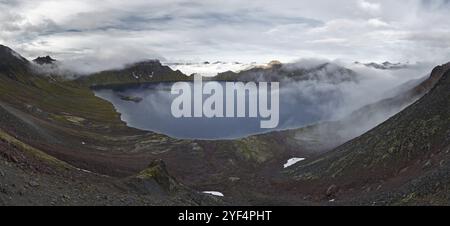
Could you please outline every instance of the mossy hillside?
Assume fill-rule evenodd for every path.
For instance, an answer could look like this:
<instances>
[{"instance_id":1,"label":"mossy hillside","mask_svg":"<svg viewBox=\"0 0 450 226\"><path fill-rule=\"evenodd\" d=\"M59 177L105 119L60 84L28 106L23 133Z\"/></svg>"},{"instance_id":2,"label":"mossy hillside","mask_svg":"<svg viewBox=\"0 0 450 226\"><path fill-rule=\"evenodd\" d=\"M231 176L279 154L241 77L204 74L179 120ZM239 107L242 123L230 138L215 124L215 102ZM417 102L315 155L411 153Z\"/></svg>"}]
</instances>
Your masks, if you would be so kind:
<instances>
[{"instance_id":1,"label":"mossy hillside","mask_svg":"<svg viewBox=\"0 0 450 226\"><path fill-rule=\"evenodd\" d=\"M158 184L167 192L172 192L183 187L173 178L171 177L167 171L165 163L161 160L151 162L148 167L136 175L128 179L130 182L134 180L139 180L145 182L154 181Z\"/></svg>"},{"instance_id":2,"label":"mossy hillside","mask_svg":"<svg viewBox=\"0 0 450 226\"><path fill-rule=\"evenodd\" d=\"M233 142L235 147L236 147L238 154L244 157L245 159L253 161L257 163L263 163L273 158L273 157L276 153L273 152L277 149L274 147L272 147L272 145L256 137L251 137L243 139Z\"/></svg>"},{"instance_id":3,"label":"mossy hillside","mask_svg":"<svg viewBox=\"0 0 450 226\"><path fill-rule=\"evenodd\" d=\"M39 109L48 114L47 117L56 121L73 124L80 124L85 121L95 124L101 124L115 126L124 126L120 119L120 115L116 112L111 104L101 99L96 97L90 89L81 86L71 81L55 81L47 77L35 75L21 75L20 78L27 78L17 81L12 79L0 73L0 99L5 102L12 104L23 109L27 107L31 107Z\"/></svg>"}]
</instances>

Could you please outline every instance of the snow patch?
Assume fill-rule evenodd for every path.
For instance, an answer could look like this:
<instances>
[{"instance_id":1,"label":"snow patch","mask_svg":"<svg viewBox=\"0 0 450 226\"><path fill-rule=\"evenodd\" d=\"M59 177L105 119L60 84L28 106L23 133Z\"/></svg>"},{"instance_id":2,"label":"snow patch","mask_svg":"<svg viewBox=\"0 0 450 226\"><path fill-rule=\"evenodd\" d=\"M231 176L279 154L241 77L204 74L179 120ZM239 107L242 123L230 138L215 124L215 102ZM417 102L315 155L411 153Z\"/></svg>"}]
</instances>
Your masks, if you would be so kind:
<instances>
[{"instance_id":1,"label":"snow patch","mask_svg":"<svg viewBox=\"0 0 450 226\"><path fill-rule=\"evenodd\" d=\"M288 160L286 164L284 164L284 168L287 168L301 161L305 160L305 158L292 158Z\"/></svg>"},{"instance_id":2,"label":"snow patch","mask_svg":"<svg viewBox=\"0 0 450 226\"><path fill-rule=\"evenodd\" d=\"M215 191L203 191L202 193L211 195L215 196L224 197L223 193Z\"/></svg>"},{"instance_id":3,"label":"snow patch","mask_svg":"<svg viewBox=\"0 0 450 226\"><path fill-rule=\"evenodd\" d=\"M86 173L93 173L93 172L88 170L79 168L75 168L76 170Z\"/></svg>"}]
</instances>

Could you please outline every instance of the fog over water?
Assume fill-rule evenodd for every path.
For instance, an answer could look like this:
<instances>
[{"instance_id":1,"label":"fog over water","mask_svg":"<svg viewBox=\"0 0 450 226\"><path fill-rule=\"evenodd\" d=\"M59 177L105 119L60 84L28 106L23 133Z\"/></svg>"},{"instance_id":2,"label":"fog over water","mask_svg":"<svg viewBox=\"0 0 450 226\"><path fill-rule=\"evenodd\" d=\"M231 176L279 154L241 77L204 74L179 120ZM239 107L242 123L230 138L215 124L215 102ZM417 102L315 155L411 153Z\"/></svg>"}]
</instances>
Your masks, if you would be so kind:
<instances>
[{"instance_id":1,"label":"fog over water","mask_svg":"<svg viewBox=\"0 0 450 226\"><path fill-rule=\"evenodd\" d=\"M276 92L280 92L280 118L279 127L272 129L260 129L260 121L268 118L255 117L257 118L246 117L222 118L175 118L171 113L171 107L172 101L178 96L170 94L171 84L160 84L158 85L144 85L120 90L104 89L96 91L96 95L113 103L118 112L122 113L122 120L132 127L144 130L154 131L178 138L193 139L232 139L245 137L249 135L257 134L279 129L285 129L289 127L300 127L325 119L326 116L322 110L320 105L316 104L314 100L302 94L302 92L294 93L287 89L282 88ZM249 107L248 96L258 95L252 92L246 94L246 111L248 116ZM325 105L330 105L332 100L318 93L317 95L324 97L322 101ZM140 102L127 100L123 97L142 98ZM222 82L214 82L218 88L225 87L226 84ZM208 96L204 94L203 99L205 100ZM236 101L235 103L235 109L237 109ZM223 107L225 112L226 106Z\"/></svg>"},{"instance_id":2,"label":"fog over water","mask_svg":"<svg viewBox=\"0 0 450 226\"><path fill-rule=\"evenodd\" d=\"M282 130L299 128L325 121L338 120L366 105L396 95L404 89L405 83L416 79L423 78L430 71L428 67L413 67L400 70L377 70L355 65L352 69L358 74L358 81L347 81L336 84L318 80L294 81L285 80L281 82L279 91L280 99L280 119L278 127L273 129L260 129L260 123L263 119L259 117L255 118L175 118L171 113L171 103L177 96L171 94L171 84L151 84L128 87L124 87L120 89L104 89L95 91L96 95L111 102L122 116L122 120L132 127L144 130L157 132L177 138L188 139L235 139L277 130ZM380 122L380 117L386 119L392 115L392 109L378 109L376 123ZM217 87L226 87L223 82L214 82ZM210 95L202 95L205 100ZM253 92L246 95L255 95ZM376 126L369 123L370 126Z\"/></svg>"}]
</instances>

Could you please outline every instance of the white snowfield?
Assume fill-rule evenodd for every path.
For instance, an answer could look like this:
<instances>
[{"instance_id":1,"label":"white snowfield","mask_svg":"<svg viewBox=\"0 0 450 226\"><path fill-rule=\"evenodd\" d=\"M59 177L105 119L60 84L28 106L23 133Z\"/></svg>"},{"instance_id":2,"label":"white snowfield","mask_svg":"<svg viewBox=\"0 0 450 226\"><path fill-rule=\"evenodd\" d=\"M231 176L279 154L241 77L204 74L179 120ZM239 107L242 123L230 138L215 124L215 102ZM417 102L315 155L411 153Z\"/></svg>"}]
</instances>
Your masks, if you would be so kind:
<instances>
[{"instance_id":1,"label":"white snowfield","mask_svg":"<svg viewBox=\"0 0 450 226\"><path fill-rule=\"evenodd\" d=\"M301 161L305 160L305 158L292 158L288 160L286 164L284 164L284 168L287 168Z\"/></svg>"},{"instance_id":2,"label":"white snowfield","mask_svg":"<svg viewBox=\"0 0 450 226\"><path fill-rule=\"evenodd\" d=\"M211 195L215 196L224 197L223 193L216 191L203 191L202 193Z\"/></svg>"}]
</instances>

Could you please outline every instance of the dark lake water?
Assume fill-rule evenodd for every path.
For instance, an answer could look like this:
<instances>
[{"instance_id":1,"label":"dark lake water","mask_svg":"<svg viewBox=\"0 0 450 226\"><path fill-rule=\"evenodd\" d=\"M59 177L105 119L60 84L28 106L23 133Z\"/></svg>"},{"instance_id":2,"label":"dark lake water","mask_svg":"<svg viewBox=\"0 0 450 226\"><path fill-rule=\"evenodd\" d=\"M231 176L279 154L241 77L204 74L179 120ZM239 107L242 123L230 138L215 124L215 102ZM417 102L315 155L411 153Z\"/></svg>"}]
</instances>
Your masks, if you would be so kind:
<instances>
[{"instance_id":1,"label":"dark lake water","mask_svg":"<svg viewBox=\"0 0 450 226\"><path fill-rule=\"evenodd\" d=\"M342 103L342 95L339 88L333 86L318 88L316 84L311 83L300 86L294 85L280 85L279 94L279 111L280 117L278 127L271 129L260 129L260 122L265 119L259 117L253 118L246 117L242 118L175 118L171 113L171 106L173 99L178 96L171 94L171 88L172 84L151 84L129 87L125 87L118 89L99 89L95 90L95 94L99 97L111 102L122 116L122 120L129 126L138 129L160 133L176 138L187 139L235 139L268 132L276 130L283 130L287 129L298 128L315 123L322 120L327 120L331 117L330 113L330 109L337 109ZM224 83L215 83L219 86L224 85Z\"/></svg>"}]
</instances>

